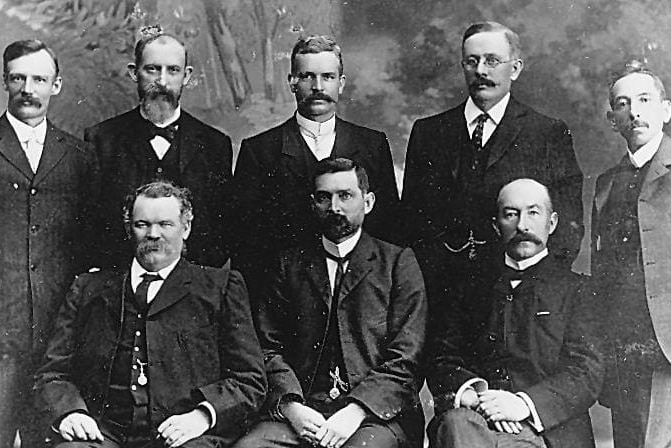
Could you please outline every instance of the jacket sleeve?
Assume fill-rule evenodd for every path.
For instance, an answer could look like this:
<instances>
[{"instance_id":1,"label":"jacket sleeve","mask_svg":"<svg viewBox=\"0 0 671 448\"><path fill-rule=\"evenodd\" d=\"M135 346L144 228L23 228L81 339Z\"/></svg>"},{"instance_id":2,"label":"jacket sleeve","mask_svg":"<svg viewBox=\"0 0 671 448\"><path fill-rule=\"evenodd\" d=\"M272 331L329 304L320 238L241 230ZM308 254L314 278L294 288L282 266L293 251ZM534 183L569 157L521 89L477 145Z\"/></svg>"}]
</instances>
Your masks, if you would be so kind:
<instances>
[{"instance_id":1,"label":"jacket sleeve","mask_svg":"<svg viewBox=\"0 0 671 448\"><path fill-rule=\"evenodd\" d=\"M286 260L282 259L277 270L268 292L258 304L257 323L259 335L263 351L266 372L268 376L268 406L271 411L275 409L282 398L287 395L292 395L300 400L304 400L302 388L299 380L290 364L285 360L284 355L287 342L291 340L296 330L289 327L292 306L287 297L285 289L286 277Z\"/></svg>"},{"instance_id":2,"label":"jacket sleeve","mask_svg":"<svg viewBox=\"0 0 671 448\"><path fill-rule=\"evenodd\" d=\"M223 294L223 305L221 309L219 348L222 365L222 380L199 388L200 393L214 408L217 414L215 432L219 434L238 433L241 427L249 425L265 399L266 380L260 346L254 329L246 287L241 274L236 271L230 271L227 285Z\"/></svg>"},{"instance_id":3,"label":"jacket sleeve","mask_svg":"<svg viewBox=\"0 0 671 448\"><path fill-rule=\"evenodd\" d=\"M398 220L400 216L400 202L391 151L387 137L384 133L378 133L379 137L375 154L374 172L368 173L371 183L371 188L377 197L374 209L366 218L364 226L369 233L383 240L395 243L399 243L401 229Z\"/></svg>"},{"instance_id":4,"label":"jacket sleeve","mask_svg":"<svg viewBox=\"0 0 671 448\"><path fill-rule=\"evenodd\" d=\"M598 312L597 300L585 283L581 283L570 297L571 304L566 317L569 320L558 361L559 368L544 380L524 390L532 399L545 430L551 429L580 414L584 414L595 402L601 389L604 373L603 358L599 347L597 330Z\"/></svg>"},{"instance_id":5,"label":"jacket sleeve","mask_svg":"<svg viewBox=\"0 0 671 448\"><path fill-rule=\"evenodd\" d=\"M77 336L80 332L78 326L78 313L83 304L87 279L86 273L75 279L58 314L55 326L55 332L48 346L43 364L36 372L34 389L36 408L47 415L50 422L54 422L65 415L77 411L88 412L87 406L77 387L73 381L75 351L78 345Z\"/></svg>"},{"instance_id":6,"label":"jacket sleeve","mask_svg":"<svg viewBox=\"0 0 671 448\"><path fill-rule=\"evenodd\" d=\"M412 250L404 248L393 267L392 275L393 281L389 303L389 322L383 350L383 358L380 364L372 368L363 380L352 389L348 397L361 403L380 419L389 420L418 401L418 394L423 382L418 368L426 335L427 313L427 303L422 276Z\"/></svg>"}]
</instances>

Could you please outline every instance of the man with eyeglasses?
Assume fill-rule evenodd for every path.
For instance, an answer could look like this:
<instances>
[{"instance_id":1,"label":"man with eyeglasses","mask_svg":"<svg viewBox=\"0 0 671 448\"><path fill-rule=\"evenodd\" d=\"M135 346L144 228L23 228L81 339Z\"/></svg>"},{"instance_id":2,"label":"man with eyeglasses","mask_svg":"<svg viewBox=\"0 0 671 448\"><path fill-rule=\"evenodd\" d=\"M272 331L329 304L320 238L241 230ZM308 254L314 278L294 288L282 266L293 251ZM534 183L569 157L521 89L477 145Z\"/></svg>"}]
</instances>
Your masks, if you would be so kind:
<instances>
[{"instance_id":1,"label":"man with eyeglasses","mask_svg":"<svg viewBox=\"0 0 671 448\"><path fill-rule=\"evenodd\" d=\"M279 251L295 246L301 240L311 240L319 231L319 226L310 209L311 179L318 161L331 157L344 157L352 159L365 168L370 178L370 187L377 197L377 206L366 220L365 229L373 236L387 240L394 239L393 225L399 201L390 149L384 133L357 125L341 119L336 113L337 104L345 85L341 47L331 37L314 35L301 38L294 46L291 56L291 72L288 76L289 87L295 96L297 109L293 116L280 125L242 142L234 178L237 208L236 213L241 268L250 286L250 293L268 275L269 263Z\"/></svg>"},{"instance_id":2,"label":"man with eyeglasses","mask_svg":"<svg viewBox=\"0 0 671 448\"><path fill-rule=\"evenodd\" d=\"M434 116L418 120L413 127L407 150L402 203L406 220L406 242L414 246L424 273L430 299L456 287L460 281L474 282L488 271L496 249L496 236L489 217L495 215L496 195L502 186L519 176L532 178L548 186L565 219L556 232L553 242L553 252L569 260L576 255L582 236L582 176L573 150L570 132L564 122L544 116L516 100L510 91L513 81L518 79L524 66L521 56L518 35L503 25L492 21L472 24L465 32L462 42L462 67L469 94L466 101L454 108ZM440 266L442 270L433 272L433 266Z\"/></svg>"}]
</instances>

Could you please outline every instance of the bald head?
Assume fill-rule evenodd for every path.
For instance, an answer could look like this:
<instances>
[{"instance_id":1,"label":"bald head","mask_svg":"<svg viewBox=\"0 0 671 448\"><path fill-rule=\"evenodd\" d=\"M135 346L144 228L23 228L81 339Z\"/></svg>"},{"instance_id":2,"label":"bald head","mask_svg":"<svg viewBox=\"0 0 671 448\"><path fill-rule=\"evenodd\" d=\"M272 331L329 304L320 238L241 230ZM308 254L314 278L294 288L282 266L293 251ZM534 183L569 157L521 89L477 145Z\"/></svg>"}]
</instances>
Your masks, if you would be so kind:
<instances>
[{"instance_id":1,"label":"bald head","mask_svg":"<svg viewBox=\"0 0 671 448\"><path fill-rule=\"evenodd\" d=\"M514 259L520 260L532 257L546 248L549 235L553 233L556 228L559 216L554 212L550 195L546 186L532 179L522 178L508 183L500 190L497 201L497 215L495 221L495 226L509 255Z\"/></svg>"}]
</instances>

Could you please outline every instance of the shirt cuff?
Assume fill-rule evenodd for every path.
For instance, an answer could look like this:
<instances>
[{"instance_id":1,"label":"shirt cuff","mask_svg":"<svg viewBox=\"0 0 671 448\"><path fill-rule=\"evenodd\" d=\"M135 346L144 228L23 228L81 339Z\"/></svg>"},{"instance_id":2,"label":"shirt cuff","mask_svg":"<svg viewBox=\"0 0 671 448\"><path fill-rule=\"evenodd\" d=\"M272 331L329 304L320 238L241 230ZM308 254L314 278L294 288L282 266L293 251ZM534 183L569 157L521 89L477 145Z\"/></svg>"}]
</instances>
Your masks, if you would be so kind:
<instances>
[{"instance_id":1,"label":"shirt cuff","mask_svg":"<svg viewBox=\"0 0 671 448\"><path fill-rule=\"evenodd\" d=\"M542 423L539 415L536 410L535 405L529 395L524 392L519 392L515 394L523 399L523 400L529 409L530 413L529 424L539 433L544 432L544 427Z\"/></svg>"},{"instance_id":2,"label":"shirt cuff","mask_svg":"<svg viewBox=\"0 0 671 448\"><path fill-rule=\"evenodd\" d=\"M203 401L198 404L198 407L201 407L206 409L210 415L211 421L209 428L210 429L214 428L216 425L216 412L214 408L210 403L206 401Z\"/></svg>"},{"instance_id":3,"label":"shirt cuff","mask_svg":"<svg viewBox=\"0 0 671 448\"><path fill-rule=\"evenodd\" d=\"M476 391L476 393L480 393L485 391L488 389L488 385L487 381L481 378L475 377L477 378L472 378L465 382L458 390L455 396L454 403L454 408L456 409L461 407L461 399L463 394L467 389L471 389Z\"/></svg>"}]
</instances>

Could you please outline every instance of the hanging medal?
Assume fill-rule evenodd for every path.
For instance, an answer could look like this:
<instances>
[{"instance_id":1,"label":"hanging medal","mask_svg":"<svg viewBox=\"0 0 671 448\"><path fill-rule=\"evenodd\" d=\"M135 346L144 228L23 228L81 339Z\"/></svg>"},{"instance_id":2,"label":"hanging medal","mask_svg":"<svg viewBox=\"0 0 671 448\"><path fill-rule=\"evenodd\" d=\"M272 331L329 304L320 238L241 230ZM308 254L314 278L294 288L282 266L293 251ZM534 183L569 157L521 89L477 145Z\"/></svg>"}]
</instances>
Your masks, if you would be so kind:
<instances>
[{"instance_id":1,"label":"hanging medal","mask_svg":"<svg viewBox=\"0 0 671 448\"><path fill-rule=\"evenodd\" d=\"M336 366L334 371L330 371L329 374L333 381L333 385L329 392L330 398L334 400L338 398L341 394L341 392L348 392L348 384L340 378L340 371L338 366Z\"/></svg>"},{"instance_id":2,"label":"hanging medal","mask_svg":"<svg viewBox=\"0 0 671 448\"><path fill-rule=\"evenodd\" d=\"M140 371L137 381L137 382L140 386L144 386L148 383L148 379L146 375L145 374L144 367L149 365L147 364L149 363L144 363L139 360L137 360L137 361Z\"/></svg>"}]
</instances>

